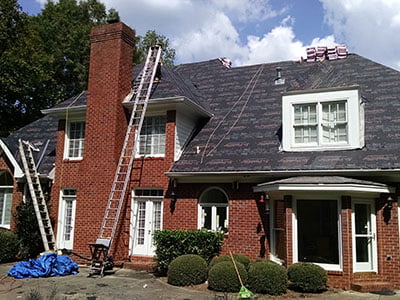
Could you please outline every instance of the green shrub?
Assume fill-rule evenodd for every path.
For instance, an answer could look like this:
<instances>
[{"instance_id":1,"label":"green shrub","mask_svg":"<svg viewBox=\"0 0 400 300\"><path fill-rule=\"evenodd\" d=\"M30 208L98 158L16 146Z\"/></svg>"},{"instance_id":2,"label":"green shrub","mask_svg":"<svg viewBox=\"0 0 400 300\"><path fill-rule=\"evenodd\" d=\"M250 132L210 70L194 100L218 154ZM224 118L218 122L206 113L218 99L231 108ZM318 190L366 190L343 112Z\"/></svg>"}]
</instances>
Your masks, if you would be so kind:
<instances>
[{"instance_id":1,"label":"green shrub","mask_svg":"<svg viewBox=\"0 0 400 300\"><path fill-rule=\"evenodd\" d=\"M327 278L327 274L325 270L319 266L311 263L297 263L292 265L288 269L288 279L290 280L292 288L305 292L318 292L326 288Z\"/></svg>"},{"instance_id":2,"label":"green shrub","mask_svg":"<svg viewBox=\"0 0 400 300\"><path fill-rule=\"evenodd\" d=\"M217 232L212 232L205 230L164 230L154 233L154 241L156 248L155 252L159 270L162 273L166 273L169 263L179 256L186 254L194 254L199 255L206 260L207 263L215 256L220 253L223 241L223 233Z\"/></svg>"},{"instance_id":3,"label":"green shrub","mask_svg":"<svg viewBox=\"0 0 400 300\"><path fill-rule=\"evenodd\" d=\"M248 283L249 287L253 292L270 294L271 295L281 295L285 293L287 289L288 283L288 278L286 270L284 267L277 264L268 260L260 260L250 264L248 272Z\"/></svg>"},{"instance_id":4,"label":"green shrub","mask_svg":"<svg viewBox=\"0 0 400 300\"><path fill-rule=\"evenodd\" d=\"M240 290L241 285L234 267L233 263L230 261L226 261L215 264L209 271L208 280L209 288L216 291L229 292L236 292ZM247 272L244 266L240 263L236 263L239 273L244 284L247 282Z\"/></svg>"},{"instance_id":5,"label":"green shrub","mask_svg":"<svg viewBox=\"0 0 400 300\"><path fill-rule=\"evenodd\" d=\"M17 235L13 232L9 230L5 229L0 229L0 263L10 262L11 261L15 261L19 250L19 243Z\"/></svg>"},{"instance_id":6,"label":"green shrub","mask_svg":"<svg viewBox=\"0 0 400 300\"><path fill-rule=\"evenodd\" d=\"M33 205L31 201L22 202L16 209L16 233L20 241L20 259L28 259L37 257L37 255L44 251L44 247L42 241L38 224Z\"/></svg>"},{"instance_id":7,"label":"green shrub","mask_svg":"<svg viewBox=\"0 0 400 300\"><path fill-rule=\"evenodd\" d=\"M242 254L233 254L235 261L236 262L242 263L245 267L247 271L251 261L250 260L246 255ZM226 261L231 261L231 257L229 256L217 256L212 259L209 265L210 270L215 264Z\"/></svg>"},{"instance_id":8,"label":"green shrub","mask_svg":"<svg viewBox=\"0 0 400 300\"><path fill-rule=\"evenodd\" d=\"M202 257L198 255L189 254L187 255L183 255L178 257L171 262L168 268L168 274L167 272L168 279L168 283L179 286L183 286L200 284L206 281L207 277L208 269L206 261Z\"/></svg>"}]
</instances>

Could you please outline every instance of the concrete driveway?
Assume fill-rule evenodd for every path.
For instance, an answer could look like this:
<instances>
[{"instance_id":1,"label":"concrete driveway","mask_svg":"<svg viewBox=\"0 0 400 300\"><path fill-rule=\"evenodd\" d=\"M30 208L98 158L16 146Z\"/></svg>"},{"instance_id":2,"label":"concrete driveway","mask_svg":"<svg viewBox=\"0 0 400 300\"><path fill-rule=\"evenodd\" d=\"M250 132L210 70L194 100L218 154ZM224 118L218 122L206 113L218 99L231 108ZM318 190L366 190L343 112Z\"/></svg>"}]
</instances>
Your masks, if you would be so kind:
<instances>
[{"instance_id":1,"label":"concrete driveway","mask_svg":"<svg viewBox=\"0 0 400 300\"><path fill-rule=\"evenodd\" d=\"M194 299L231 300L236 299L236 294L225 295L222 293L216 293L205 289L199 290L170 286L162 279L157 278L151 274L124 269L115 269L113 273L109 274L102 278L98 277L88 277L88 268L80 268L80 274L63 277L56 277L32 279L15 279L6 276L7 271L11 268L13 264L4 264L0 266L0 299L42 300L59 299L65 300L76 299L98 300L109 299L166 299L189 300ZM338 291L340 292L330 292L315 295L311 294L289 294L278 297L259 295L256 299L281 299L296 298L300 299L308 298L312 299L345 300L360 299L383 300L400 299L400 294L389 296Z\"/></svg>"}]
</instances>

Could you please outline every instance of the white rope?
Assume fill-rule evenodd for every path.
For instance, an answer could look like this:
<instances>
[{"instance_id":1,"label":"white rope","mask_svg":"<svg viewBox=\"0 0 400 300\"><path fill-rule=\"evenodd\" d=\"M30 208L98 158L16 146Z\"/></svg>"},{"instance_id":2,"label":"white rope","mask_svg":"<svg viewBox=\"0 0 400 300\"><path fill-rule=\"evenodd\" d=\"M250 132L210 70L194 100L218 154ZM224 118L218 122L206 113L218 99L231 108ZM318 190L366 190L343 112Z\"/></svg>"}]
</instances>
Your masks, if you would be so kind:
<instances>
[{"instance_id":1,"label":"white rope","mask_svg":"<svg viewBox=\"0 0 400 300\"><path fill-rule=\"evenodd\" d=\"M214 129L210 135L208 139L202 155L200 163L203 163L204 157L209 155L217 148L236 125L240 119L248 103L256 85L262 72L264 68L264 65L261 65L257 70L247 85L245 89L233 106ZM247 98L234 122L229 129L214 147L207 153L206 152L210 141L212 137L225 120L239 103L243 97L249 89L251 85L252 86Z\"/></svg>"}]
</instances>

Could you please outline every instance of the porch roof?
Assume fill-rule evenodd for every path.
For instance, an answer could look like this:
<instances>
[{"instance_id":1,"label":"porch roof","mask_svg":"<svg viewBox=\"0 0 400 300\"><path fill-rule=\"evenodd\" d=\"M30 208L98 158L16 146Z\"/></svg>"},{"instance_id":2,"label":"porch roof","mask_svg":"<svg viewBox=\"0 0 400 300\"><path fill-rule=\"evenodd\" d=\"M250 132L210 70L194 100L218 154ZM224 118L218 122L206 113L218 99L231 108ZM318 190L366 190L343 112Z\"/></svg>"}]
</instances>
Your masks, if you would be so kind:
<instances>
[{"instance_id":1,"label":"porch roof","mask_svg":"<svg viewBox=\"0 0 400 300\"><path fill-rule=\"evenodd\" d=\"M394 188L382 183L337 176L301 176L297 177L293 177L259 184L253 188L254 192L281 191L339 191L360 192L383 193L390 193L394 192Z\"/></svg>"}]
</instances>

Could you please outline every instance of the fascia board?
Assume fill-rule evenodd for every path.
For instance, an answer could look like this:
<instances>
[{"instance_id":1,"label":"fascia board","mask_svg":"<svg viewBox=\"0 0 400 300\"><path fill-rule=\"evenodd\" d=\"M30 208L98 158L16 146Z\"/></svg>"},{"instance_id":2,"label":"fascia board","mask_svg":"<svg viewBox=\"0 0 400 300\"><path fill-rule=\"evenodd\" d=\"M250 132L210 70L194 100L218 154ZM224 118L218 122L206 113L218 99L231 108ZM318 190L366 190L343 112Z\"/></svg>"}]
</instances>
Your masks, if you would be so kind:
<instances>
[{"instance_id":1,"label":"fascia board","mask_svg":"<svg viewBox=\"0 0 400 300\"><path fill-rule=\"evenodd\" d=\"M393 193L395 189L388 186L361 185L363 184L273 184L275 185L261 186L257 186L253 188L254 193L255 192L284 191L340 191L353 192L376 193Z\"/></svg>"},{"instance_id":2,"label":"fascia board","mask_svg":"<svg viewBox=\"0 0 400 300\"><path fill-rule=\"evenodd\" d=\"M167 98L161 98L149 99L148 104L147 110L151 111L152 110L162 110L182 108L182 109L191 111L193 114L198 115L202 117L211 117L214 115L197 104L190 100L186 97L169 97ZM131 110L133 106L133 101L123 103L124 107Z\"/></svg>"},{"instance_id":3,"label":"fascia board","mask_svg":"<svg viewBox=\"0 0 400 300\"><path fill-rule=\"evenodd\" d=\"M5 143L0 139L0 147L10 161L14 168L14 178L21 178L25 175L24 174L22 170L14 157L10 151Z\"/></svg>"},{"instance_id":4,"label":"fascia board","mask_svg":"<svg viewBox=\"0 0 400 300\"><path fill-rule=\"evenodd\" d=\"M52 116L53 117L59 119L65 118L67 112L67 110L69 115L73 115L80 114L84 115L86 112L86 105L80 105L82 106L67 107L57 108L53 108L42 110L41 111L43 114Z\"/></svg>"}]
</instances>

